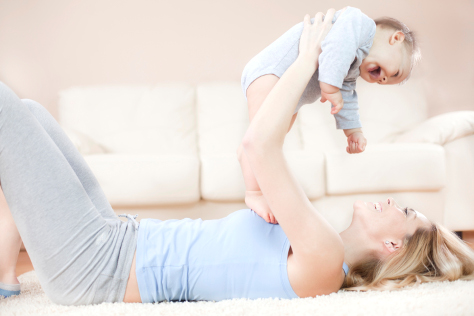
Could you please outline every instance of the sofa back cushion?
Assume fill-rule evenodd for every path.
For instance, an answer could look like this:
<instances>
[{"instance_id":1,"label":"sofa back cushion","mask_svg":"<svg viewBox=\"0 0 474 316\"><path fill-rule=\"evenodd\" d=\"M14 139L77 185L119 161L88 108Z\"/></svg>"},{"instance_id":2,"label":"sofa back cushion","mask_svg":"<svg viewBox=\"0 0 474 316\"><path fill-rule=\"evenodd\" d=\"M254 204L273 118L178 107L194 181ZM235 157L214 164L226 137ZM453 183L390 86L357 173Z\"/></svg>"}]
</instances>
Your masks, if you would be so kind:
<instances>
[{"instance_id":1,"label":"sofa back cushion","mask_svg":"<svg viewBox=\"0 0 474 316\"><path fill-rule=\"evenodd\" d=\"M428 118L428 109L424 91L424 86L422 81L415 78L412 78L403 85L388 85L370 84L359 78L357 90L359 98L359 102L360 114L364 133L369 140L373 143L392 142L397 135L407 130L416 126Z\"/></svg>"},{"instance_id":2,"label":"sofa back cushion","mask_svg":"<svg viewBox=\"0 0 474 316\"><path fill-rule=\"evenodd\" d=\"M109 152L128 154L197 154L195 107L195 89L190 85L182 83L168 83L158 85L154 87L138 86L73 87L60 93L59 108L59 120L64 127L78 131L90 137Z\"/></svg>"}]
</instances>

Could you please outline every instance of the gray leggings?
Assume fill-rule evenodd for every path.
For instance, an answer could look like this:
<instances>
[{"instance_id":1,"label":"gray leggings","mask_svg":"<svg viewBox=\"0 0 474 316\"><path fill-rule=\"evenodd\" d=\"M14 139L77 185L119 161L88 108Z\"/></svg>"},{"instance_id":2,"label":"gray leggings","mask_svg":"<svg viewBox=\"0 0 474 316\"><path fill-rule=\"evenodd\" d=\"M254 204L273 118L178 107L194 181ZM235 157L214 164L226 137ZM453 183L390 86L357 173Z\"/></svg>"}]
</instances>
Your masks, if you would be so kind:
<instances>
[{"instance_id":1,"label":"gray leggings","mask_svg":"<svg viewBox=\"0 0 474 316\"><path fill-rule=\"evenodd\" d=\"M67 305L83 305L107 302L122 302L124 295L136 246L138 223L128 215L128 222L121 221L113 211L97 181L83 158L51 115L39 104L30 100L20 100L7 86L0 82L0 183L18 229L32 262L41 285L48 297L55 303Z\"/></svg>"}]
</instances>

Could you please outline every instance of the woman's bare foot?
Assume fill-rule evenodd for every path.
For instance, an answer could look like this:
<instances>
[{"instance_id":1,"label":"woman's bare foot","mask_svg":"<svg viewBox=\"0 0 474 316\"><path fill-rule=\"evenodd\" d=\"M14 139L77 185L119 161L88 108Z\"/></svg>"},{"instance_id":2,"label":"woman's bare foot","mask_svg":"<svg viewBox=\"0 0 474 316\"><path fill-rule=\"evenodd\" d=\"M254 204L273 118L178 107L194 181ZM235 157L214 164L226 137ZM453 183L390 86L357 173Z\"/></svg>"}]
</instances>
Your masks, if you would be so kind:
<instances>
[{"instance_id":1,"label":"woman's bare foot","mask_svg":"<svg viewBox=\"0 0 474 316\"><path fill-rule=\"evenodd\" d=\"M2 276L2 278L0 278L0 283L7 284L20 284L20 283L17 277L15 272L8 274Z\"/></svg>"}]
</instances>

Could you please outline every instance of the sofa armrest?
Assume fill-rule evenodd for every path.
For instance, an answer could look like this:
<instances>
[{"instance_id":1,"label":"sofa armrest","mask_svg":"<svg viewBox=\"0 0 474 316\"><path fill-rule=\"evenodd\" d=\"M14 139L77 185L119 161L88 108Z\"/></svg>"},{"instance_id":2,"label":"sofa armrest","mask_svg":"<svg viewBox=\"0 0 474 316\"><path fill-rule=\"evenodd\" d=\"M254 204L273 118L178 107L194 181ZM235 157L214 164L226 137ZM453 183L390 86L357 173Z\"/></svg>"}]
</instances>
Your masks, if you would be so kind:
<instances>
[{"instance_id":1,"label":"sofa armrest","mask_svg":"<svg viewBox=\"0 0 474 316\"><path fill-rule=\"evenodd\" d=\"M102 154L106 153L106 150L87 135L71 129L62 127L68 137L81 154L84 155Z\"/></svg>"},{"instance_id":2,"label":"sofa armrest","mask_svg":"<svg viewBox=\"0 0 474 316\"><path fill-rule=\"evenodd\" d=\"M417 142L432 143L442 145L463 137L474 134L474 111L455 111L436 116L429 119L412 129L396 137L394 141L396 143Z\"/></svg>"}]
</instances>

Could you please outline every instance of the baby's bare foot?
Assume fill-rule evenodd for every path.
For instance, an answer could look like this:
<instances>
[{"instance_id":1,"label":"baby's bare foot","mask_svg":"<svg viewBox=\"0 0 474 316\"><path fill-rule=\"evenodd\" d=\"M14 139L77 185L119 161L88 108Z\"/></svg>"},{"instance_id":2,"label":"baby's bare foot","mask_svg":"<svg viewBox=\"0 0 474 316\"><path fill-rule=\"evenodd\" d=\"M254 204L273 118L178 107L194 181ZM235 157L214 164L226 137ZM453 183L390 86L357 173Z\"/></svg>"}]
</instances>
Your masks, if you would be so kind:
<instances>
[{"instance_id":1,"label":"baby's bare foot","mask_svg":"<svg viewBox=\"0 0 474 316\"><path fill-rule=\"evenodd\" d=\"M275 217L274 216L271 212L263 212L252 208L252 210L265 220L267 222L273 224L278 224Z\"/></svg>"},{"instance_id":2,"label":"baby's bare foot","mask_svg":"<svg viewBox=\"0 0 474 316\"><path fill-rule=\"evenodd\" d=\"M255 191L250 192L246 192L245 202L249 208L253 210L256 214L263 218L266 222L274 224L279 224L270 209L265 199L262 194Z\"/></svg>"}]
</instances>

